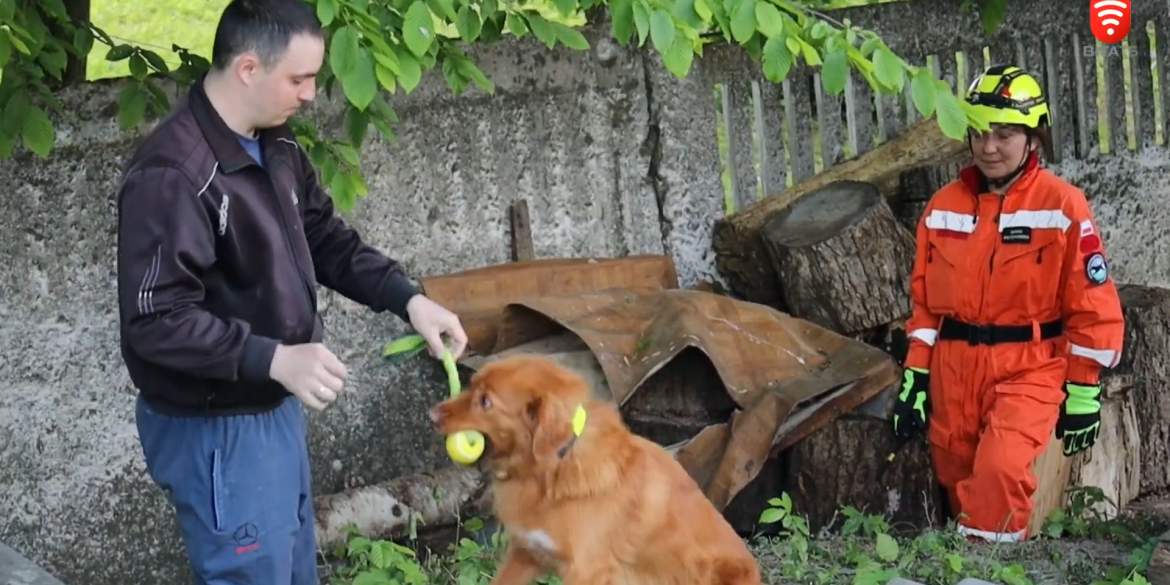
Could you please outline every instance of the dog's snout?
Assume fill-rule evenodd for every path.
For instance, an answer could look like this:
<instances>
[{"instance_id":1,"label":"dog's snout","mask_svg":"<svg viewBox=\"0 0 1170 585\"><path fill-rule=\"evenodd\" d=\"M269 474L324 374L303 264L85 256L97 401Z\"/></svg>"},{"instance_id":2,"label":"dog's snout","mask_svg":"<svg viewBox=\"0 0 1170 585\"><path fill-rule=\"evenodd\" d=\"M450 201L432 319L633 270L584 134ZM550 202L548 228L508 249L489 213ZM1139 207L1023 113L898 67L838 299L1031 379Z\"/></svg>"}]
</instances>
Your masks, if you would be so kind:
<instances>
[{"instance_id":1,"label":"dog's snout","mask_svg":"<svg viewBox=\"0 0 1170 585\"><path fill-rule=\"evenodd\" d=\"M430 408L428 412L430 420L435 424L441 423L443 418L443 412L441 404L435 404Z\"/></svg>"}]
</instances>

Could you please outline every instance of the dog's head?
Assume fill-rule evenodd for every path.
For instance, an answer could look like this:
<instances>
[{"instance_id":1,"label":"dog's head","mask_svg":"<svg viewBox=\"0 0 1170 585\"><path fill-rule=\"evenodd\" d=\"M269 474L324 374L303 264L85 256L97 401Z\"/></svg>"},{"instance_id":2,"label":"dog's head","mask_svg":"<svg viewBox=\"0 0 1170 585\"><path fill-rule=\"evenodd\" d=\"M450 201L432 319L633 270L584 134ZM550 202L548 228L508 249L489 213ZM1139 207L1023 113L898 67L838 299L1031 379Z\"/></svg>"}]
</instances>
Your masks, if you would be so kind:
<instances>
[{"instance_id":1,"label":"dog's head","mask_svg":"<svg viewBox=\"0 0 1170 585\"><path fill-rule=\"evenodd\" d=\"M590 388L583 378L550 359L533 355L519 355L488 364L473 376L467 388L457 396L430 408L430 417L440 431L447 435L464 430L478 430L488 439L491 460L508 459L538 465L552 461L559 450L573 439L572 419L577 407L589 399Z\"/></svg>"}]
</instances>

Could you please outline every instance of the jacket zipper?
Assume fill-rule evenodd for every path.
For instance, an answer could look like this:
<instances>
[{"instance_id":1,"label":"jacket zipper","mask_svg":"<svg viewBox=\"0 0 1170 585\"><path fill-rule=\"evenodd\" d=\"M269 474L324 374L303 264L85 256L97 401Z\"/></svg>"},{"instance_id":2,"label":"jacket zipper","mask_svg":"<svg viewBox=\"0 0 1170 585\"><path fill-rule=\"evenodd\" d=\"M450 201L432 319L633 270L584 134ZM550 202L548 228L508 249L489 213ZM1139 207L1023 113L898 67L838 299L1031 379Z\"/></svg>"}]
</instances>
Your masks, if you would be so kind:
<instances>
[{"instance_id":1,"label":"jacket zipper","mask_svg":"<svg viewBox=\"0 0 1170 585\"><path fill-rule=\"evenodd\" d=\"M277 208L278 213L281 219L287 252L289 253L294 268L302 284L302 292L306 295L305 299L311 310L310 319L317 310L310 286L299 264L294 245L291 241L291 234L287 219L283 211L283 207L280 201L276 185L272 178L271 174L265 171L270 188L270 193L274 198ZM280 164L284 164L283 160Z\"/></svg>"}]
</instances>

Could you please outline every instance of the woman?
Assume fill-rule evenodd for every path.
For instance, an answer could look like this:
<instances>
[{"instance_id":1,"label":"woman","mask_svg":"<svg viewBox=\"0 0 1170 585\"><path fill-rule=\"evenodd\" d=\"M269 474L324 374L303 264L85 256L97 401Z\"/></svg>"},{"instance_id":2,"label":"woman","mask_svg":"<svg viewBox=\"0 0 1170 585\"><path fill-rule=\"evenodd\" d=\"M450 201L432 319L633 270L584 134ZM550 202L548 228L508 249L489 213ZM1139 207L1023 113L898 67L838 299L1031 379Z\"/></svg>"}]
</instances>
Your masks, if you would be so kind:
<instances>
[{"instance_id":1,"label":"woman","mask_svg":"<svg viewBox=\"0 0 1170 585\"><path fill-rule=\"evenodd\" d=\"M973 81L966 98L990 123L990 131L969 133L968 140L975 164L932 196L917 227L917 249L911 287L912 315L907 328L911 337L903 384L894 412L894 433L903 440L918 436L927 428L936 475L947 492L961 532L971 538L996 542L1024 540L1033 507L1031 499L1038 483L1030 468L1055 432L1068 457L1094 445L1100 425L1100 369L1115 366L1122 347L1124 327L1120 301L1085 193L1040 166L1040 152L1050 153L1049 108L1038 80L1016 66L995 66Z\"/></svg>"}]
</instances>

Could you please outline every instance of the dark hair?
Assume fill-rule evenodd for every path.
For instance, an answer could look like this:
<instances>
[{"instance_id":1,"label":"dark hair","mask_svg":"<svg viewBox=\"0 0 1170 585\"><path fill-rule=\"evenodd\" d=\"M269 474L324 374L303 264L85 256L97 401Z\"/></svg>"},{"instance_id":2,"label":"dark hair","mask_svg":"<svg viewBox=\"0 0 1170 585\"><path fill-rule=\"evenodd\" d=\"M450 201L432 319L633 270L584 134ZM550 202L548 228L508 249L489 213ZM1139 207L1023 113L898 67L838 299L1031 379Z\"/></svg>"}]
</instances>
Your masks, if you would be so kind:
<instances>
[{"instance_id":1,"label":"dark hair","mask_svg":"<svg viewBox=\"0 0 1170 585\"><path fill-rule=\"evenodd\" d=\"M212 52L212 69L225 70L234 58L248 51L256 53L265 69L272 69L285 53L292 38L299 34L307 34L323 38L323 32L313 6L304 0L232 0L223 11L216 29Z\"/></svg>"}]
</instances>

